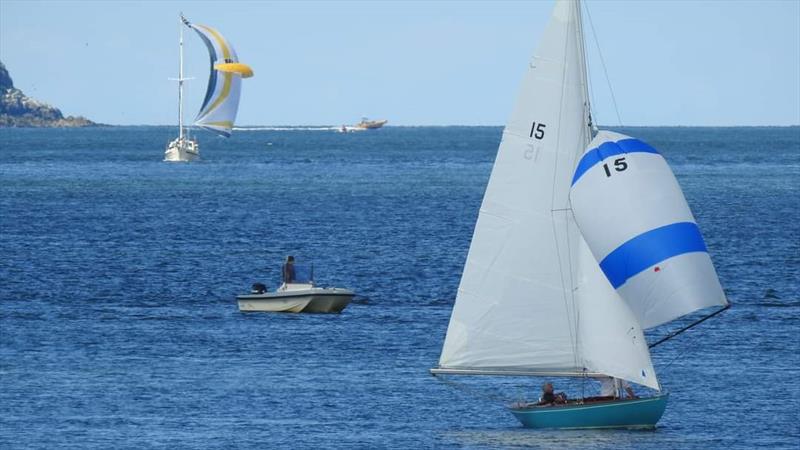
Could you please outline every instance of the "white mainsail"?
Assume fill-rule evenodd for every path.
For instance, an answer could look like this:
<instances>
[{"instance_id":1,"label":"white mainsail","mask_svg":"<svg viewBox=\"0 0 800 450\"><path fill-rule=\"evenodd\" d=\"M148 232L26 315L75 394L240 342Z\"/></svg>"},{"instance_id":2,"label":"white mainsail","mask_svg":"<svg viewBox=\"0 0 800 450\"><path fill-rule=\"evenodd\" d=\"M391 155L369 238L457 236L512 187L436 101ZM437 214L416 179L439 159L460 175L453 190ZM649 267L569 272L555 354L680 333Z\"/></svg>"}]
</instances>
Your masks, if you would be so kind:
<instances>
[{"instance_id":1,"label":"white mainsail","mask_svg":"<svg viewBox=\"0 0 800 450\"><path fill-rule=\"evenodd\" d=\"M575 218L585 239L609 281L631 307L644 328L655 327L697 310L713 306L726 306L727 302L699 229L678 183L665 160L654 148L639 140L617 133L601 131L594 139L584 153L573 175L571 197Z\"/></svg>"},{"instance_id":2,"label":"white mainsail","mask_svg":"<svg viewBox=\"0 0 800 450\"><path fill-rule=\"evenodd\" d=\"M233 47L217 30L205 25L193 24L184 19L184 23L196 31L205 44L209 52L211 65L208 86L203 103L194 123L198 126L226 137L230 136L237 114L241 88L241 79L249 77L253 75L252 69L244 64L240 63Z\"/></svg>"},{"instance_id":3,"label":"white mainsail","mask_svg":"<svg viewBox=\"0 0 800 450\"><path fill-rule=\"evenodd\" d=\"M437 371L445 372L553 374L558 375L605 374L656 388L658 384L641 328L628 307L609 284L586 246L574 221L569 200L570 181L578 158L591 138L588 98L579 4L574 1L559 1L523 81L517 105L506 127L482 204L444 344Z\"/></svg>"},{"instance_id":4,"label":"white mainsail","mask_svg":"<svg viewBox=\"0 0 800 450\"><path fill-rule=\"evenodd\" d=\"M572 281L576 267L572 262L578 242L577 230L569 227L569 180L577 155L589 140L582 45L578 40L578 11L573 2L558 2L539 46L524 77L516 106L506 126L480 210L439 363L440 368L497 369L579 373L583 365L578 359L576 338L577 326Z\"/></svg>"}]
</instances>

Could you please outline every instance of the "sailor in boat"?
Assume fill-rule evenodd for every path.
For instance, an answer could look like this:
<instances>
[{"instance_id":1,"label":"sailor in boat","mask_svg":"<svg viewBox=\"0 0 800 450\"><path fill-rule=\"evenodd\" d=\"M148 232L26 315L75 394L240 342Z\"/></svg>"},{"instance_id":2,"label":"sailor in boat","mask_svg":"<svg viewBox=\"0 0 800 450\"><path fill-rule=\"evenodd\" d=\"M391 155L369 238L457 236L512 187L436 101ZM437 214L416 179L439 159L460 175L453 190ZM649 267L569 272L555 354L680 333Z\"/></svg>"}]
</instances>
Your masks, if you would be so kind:
<instances>
[{"instance_id":1,"label":"sailor in boat","mask_svg":"<svg viewBox=\"0 0 800 450\"><path fill-rule=\"evenodd\" d=\"M537 405L542 406L546 405L563 404L567 402L567 396L562 392L558 393L554 393L553 386L551 382L545 382L542 386L542 395L539 399Z\"/></svg>"},{"instance_id":2,"label":"sailor in boat","mask_svg":"<svg viewBox=\"0 0 800 450\"><path fill-rule=\"evenodd\" d=\"M258 282L257 282L252 285L251 290L251 294L261 294L266 293L268 289L266 285L262 283Z\"/></svg>"},{"instance_id":3,"label":"sailor in boat","mask_svg":"<svg viewBox=\"0 0 800 450\"><path fill-rule=\"evenodd\" d=\"M620 398L620 392L624 389L627 399L633 399L638 398L631 386L627 381L612 377L599 377L594 379L600 383L600 391L601 389L600 397L603 399L607 399L611 400Z\"/></svg>"},{"instance_id":4,"label":"sailor in boat","mask_svg":"<svg viewBox=\"0 0 800 450\"><path fill-rule=\"evenodd\" d=\"M288 255L282 269L282 278L284 283L293 283L296 278L294 262L294 256Z\"/></svg>"}]
</instances>

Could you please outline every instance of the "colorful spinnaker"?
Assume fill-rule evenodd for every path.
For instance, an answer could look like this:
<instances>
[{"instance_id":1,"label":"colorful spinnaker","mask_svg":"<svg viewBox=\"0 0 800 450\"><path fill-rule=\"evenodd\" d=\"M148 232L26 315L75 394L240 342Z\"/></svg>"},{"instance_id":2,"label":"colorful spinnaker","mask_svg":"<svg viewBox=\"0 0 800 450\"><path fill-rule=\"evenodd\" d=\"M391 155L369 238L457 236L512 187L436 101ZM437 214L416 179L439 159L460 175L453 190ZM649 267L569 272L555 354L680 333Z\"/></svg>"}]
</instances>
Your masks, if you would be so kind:
<instances>
[{"instance_id":1,"label":"colorful spinnaker","mask_svg":"<svg viewBox=\"0 0 800 450\"><path fill-rule=\"evenodd\" d=\"M253 76L253 70L245 64L239 62L237 55L232 45L215 29L206 25L194 24L183 18L184 24L196 31L205 44L209 52L210 60L210 72L208 85L203 103L193 124L226 137L230 136L237 113L241 89L241 79Z\"/></svg>"}]
</instances>

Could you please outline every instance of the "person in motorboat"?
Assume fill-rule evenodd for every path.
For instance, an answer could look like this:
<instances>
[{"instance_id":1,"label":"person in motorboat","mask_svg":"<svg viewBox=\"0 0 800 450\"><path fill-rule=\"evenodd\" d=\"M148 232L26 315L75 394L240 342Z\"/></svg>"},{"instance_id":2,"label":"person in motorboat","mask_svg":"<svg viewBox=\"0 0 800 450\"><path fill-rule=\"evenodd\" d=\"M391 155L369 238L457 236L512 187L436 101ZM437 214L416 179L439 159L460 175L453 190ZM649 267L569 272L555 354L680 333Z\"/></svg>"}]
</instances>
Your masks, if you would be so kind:
<instances>
[{"instance_id":1,"label":"person in motorboat","mask_svg":"<svg viewBox=\"0 0 800 450\"><path fill-rule=\"evenodd\" d=\"M638 398L631 386L627 381L612 377L599 377L594 379L600 383L601 397L609 399L615 399L619 398L620 391L625 390L626 398L631 399Z\"/></svg>"},{"instance_id":2,"label":"person in motorboat","mask_svg":"<svg viewBox=\"0 0 800 450\"><path fill-rule=\"evenodd\" d=\"M251 294L262 294L266 292L268 290L266 285L262 283L258 282L257 282L252 285L251 290Z\"/></svg>"},{"instance_id":3,"label":"person in motorboat","mask_svg":"<svg viewBox=\"0 0 800 450\"><path fill-rule=\"evenodd\" d=\"M542 394L537 405L541 406L545 405L562 404L567 403L567 396L563 392L555 394L553 390L553 386L551 382L545 382L542 387Z\"/></svg>"},{"instance_id":4,"label":"person in motorboat","mask_svg":"<svg viewBox=\"0 0 800 450\"><path fill-rule=\"evenodd\" d=\"M296 279L294 263L294 256L288 255L282 269L282 278L284 283L292 283Z\"/></svg>"}]
</instances>

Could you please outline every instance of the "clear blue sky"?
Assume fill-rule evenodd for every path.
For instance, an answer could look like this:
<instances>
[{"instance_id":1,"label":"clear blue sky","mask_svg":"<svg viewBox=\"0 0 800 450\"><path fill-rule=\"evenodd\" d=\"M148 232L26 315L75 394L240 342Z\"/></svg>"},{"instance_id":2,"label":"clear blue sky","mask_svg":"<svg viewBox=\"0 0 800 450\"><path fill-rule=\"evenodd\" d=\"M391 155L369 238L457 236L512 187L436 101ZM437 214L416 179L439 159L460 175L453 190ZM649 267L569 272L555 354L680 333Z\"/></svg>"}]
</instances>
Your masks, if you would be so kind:
<instances>
[{"instance_id":1,"label":"clear blue sky","mask_svg":"<svg viewBox=\"0 0 800 450\"><path fill-rule=\"evenodd\" d=\"M67 114L79 114L107 124L173 124L176 118L176 86L166 79L177 75L178 12L183 11L190 20L217 28L234 44L241 60L253 66L256 76L244 82L238 125L337 124L356 122L362 115L387 119L394 125L503 125L511 109L521 76L551 11L552 1L400 2L169 2L24 1L0 0L0 58L10 71L16 85L29 95L60 107ZM628 125L800 125L800 0L766 1L587 1L624 124ZM187 33L187 75L196 77L188 87L187 118L193 118L204 94L208 65L205 49L196 35ZM601 124L617 124L588 22L585 18L596 117Z\"/></svg>"}]
</instances>

